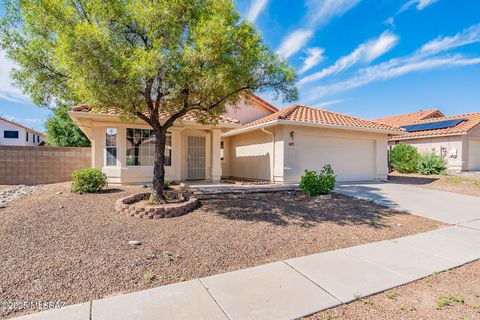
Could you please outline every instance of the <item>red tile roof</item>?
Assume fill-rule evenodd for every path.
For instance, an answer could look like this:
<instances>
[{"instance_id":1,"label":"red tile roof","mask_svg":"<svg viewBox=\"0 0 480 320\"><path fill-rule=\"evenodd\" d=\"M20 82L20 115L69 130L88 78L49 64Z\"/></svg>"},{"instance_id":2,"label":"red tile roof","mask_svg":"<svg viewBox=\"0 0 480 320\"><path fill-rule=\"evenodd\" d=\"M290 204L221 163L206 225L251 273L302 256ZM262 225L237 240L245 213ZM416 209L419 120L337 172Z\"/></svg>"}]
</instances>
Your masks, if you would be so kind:
<instances>
[{"instance_id":1,"label":"red tile roof","mask_svg":"<svg viewBox=\"0 0 480 320\"><path fill-rule=\"evenodd\" d=\"M268 109L274 112L280 111L279 110L279 109L269 103L258 96L252 93L248 93L252 99L256 100Z\"/></svg>"},{"instance_id":2,"label":"red tile roof","mask_svg":"<svg viewBox=\"0 0 480 320\"><path fill-rule=\"evenodd\" d=\"M381 118L370 120L372 121L383 124L391 126L395 126L397 127L409 125L414 123L417 121L424 120L429 118L442 117L444 116L439 109L430 109L428 110L420 110L415 112L404 114L396 115L388 117Z\"/></svg>"},{"instance_id":3,"label":"red tile roof","mask_svg":"<svg viewBox=\"0 0 480 320\"><path fill-rule=\"evenodd\" d=\"M416 138L420 138L430 136L438 136L447 135L464 134L466 133L480 124L480 112L475 113L465 114L436 118L432 118L424 120L416 121L408 125L427 123L450 120L465 118L466 120L460 123L454 127L444 129L428 130L407 133L400 136L396 136L392 138L392 140L405 139Z\"/></svg>"},{"instance_id":4,"label":"red tile roof","mask_svg":"<svg viewBox=\"0 0 480 320\"><path fill-rule=\"evenodd\" d=\"M394 131L403 132L403 129L383 124L380 124L375 122L344 114L338 113L323 109L297 104L283 108L277 112L244 125L237 130L267 123L276 120L288 120L309 123L313 123L327 125L345 126L355 128L359 128Z\"/></svg>"},{"instance_id":5,"label":"red tile roof","mask_svg":"<svg viewBox=\"0 0 480 320\"><path fill-rule=\"evenodd\" d=\"M103 114L110 115L119 115L119 113L113 108L103 110L99 111L92 111L90 107L84 104L80 104L69 109L74 112L93 113ZM238 124L241 122L237 119L223 116L219 116L219 122L226 124ZM184 116L180 119L187 121L197 121L197 118L194 112L189 112ZM161 119L166 119L169 115L166 113L161 113L160 116Z\"/></svg>"},{"instance_id":6,"label":"red tile roof","mask_svg":"<svg viewBox=\"0 0 480 320\"><path fill-rule=\"evenodd\" d=\"M25 126L21 124L7 119L2 117L0 117L0 120L2 120L9 123L22 128L29 131L34 133L42 137L45 137L45 134L37 131L28 127Z\"/></svg>"}]
</instances>

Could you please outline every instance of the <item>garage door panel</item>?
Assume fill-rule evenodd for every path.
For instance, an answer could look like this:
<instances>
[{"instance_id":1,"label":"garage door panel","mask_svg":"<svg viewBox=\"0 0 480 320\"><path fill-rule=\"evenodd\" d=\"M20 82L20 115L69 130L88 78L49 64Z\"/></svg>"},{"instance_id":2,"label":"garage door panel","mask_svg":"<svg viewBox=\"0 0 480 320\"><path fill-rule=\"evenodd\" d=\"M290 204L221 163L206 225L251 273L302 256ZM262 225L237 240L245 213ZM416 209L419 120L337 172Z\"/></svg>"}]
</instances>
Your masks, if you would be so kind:
<instances>
[{"instance_id":1,"label":"garage door panel","mask_svg":"<svg viewBox=\"0 0 480 320\"><path fill-rule=\"evenodd\" d=\"M373 140L347 139L303 135L299 140L298 147L299 154L298 157L298 166L301 175L305 169L319 171L326 164L331 164L339 181L371 180L375 178L375 145Z\"/></svg>"},{"instance_id":2,"label":"garage door panel","mask_svg":"<svg viewBox=\"0 0 480 320\"><path fill-rule=\"evenodd\" d=\"M478 140L470 140L469 143L469 170L476 171L480 170L480 141Z\"/></svg>"}]
</instances>

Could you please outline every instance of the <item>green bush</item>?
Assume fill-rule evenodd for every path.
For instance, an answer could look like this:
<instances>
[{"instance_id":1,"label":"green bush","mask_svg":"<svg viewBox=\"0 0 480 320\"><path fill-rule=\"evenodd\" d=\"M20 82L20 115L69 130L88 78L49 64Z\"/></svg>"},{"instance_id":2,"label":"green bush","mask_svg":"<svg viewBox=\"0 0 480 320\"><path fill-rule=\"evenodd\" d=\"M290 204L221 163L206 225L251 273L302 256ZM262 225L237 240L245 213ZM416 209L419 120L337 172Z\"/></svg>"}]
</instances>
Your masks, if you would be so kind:
<instances>
[{"instance_id":1,"label":"green bush","mask_svg":"<svg viewBox=\"0 0 480 320\"><path fill-rule=\"evenodd\" d=\"M390 162L393 169L401 173L412 173L416 172L417 168L418 158L419 160L419 154L416 148L410 145L403 144L399 144L394 146L390 153Z\"/></svg>"},{"instance_id":2,"label":"green bush","mask_svg":"<svg viewBox=\"0 0 480 320\"><path fill-rule=\"evenodd\" d=\"M336 180L333 169L332 169L331 165L327 164L322 169L319 174L314 171L305 170L305 173L302 177L300 183L300 187L308 196L313 197L330 193L334 189Z\"/></svg>"},{"instance_id":3,"label":"green bush","mask_svg":"<svg viewBox=\"0 0 480 320\"><path fill-rule=\"evenodd\" d=\"M163 185L164 185L164 189L170 189L171 187L171 182L167 180L164 180Z\"/></svg>"},{"instance_id":4,"label":"green bush","mask_svg":"<svg viewBox=\"0 0 480 320\"><path fill-rule=\"evenodd\" d=\"M72 176L72 182L71 191L75 193L81 194L88 193L95 193L101 190L107 186L107 178L105 174L99 169L81 169L75 171Z\"/></svg>"},{"instance_id":5,"label":"green bush","mask_svg":"<svg viewBox=\"0 0 480 320\"><path fill-rule=\"evenodd\" d=\"M438 156L433 153L428 153L424 154L420 154L417 165L417 172L423 175L442 174L446 172L446 160L442 157Z\"/></svg>"}]
</instances>

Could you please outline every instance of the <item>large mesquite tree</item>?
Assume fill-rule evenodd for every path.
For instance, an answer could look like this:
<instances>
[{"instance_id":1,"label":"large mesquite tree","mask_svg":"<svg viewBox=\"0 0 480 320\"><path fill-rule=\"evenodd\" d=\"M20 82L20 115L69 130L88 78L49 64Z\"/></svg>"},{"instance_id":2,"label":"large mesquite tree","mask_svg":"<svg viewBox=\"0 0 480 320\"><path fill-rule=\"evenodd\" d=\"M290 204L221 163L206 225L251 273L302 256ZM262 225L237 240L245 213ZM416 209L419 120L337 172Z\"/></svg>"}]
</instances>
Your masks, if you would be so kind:
<instances>
[{"instance_id":1,"label":"large mesquite tree","mask_svg":"<svg viewBox=\"0 0 480 320\"><path fill-rule=\"evenodd\" d=\"M224 112L226 104L237 104L242 92L270 90L287 101L296 100L295 71L273 53L264 43L252 24L241 19L232 0L6 0L1 25L1 46L18 66L12 73L13 80L36 104L54 106L60 102L81 101L87 104L95 111L113 107L125 118L140 118L152 127L156 138L152 198L160 202L164 200L163 191L166 130L187 113L191 113L203 123L215 124Z\"/></svg>"}]
</instances>

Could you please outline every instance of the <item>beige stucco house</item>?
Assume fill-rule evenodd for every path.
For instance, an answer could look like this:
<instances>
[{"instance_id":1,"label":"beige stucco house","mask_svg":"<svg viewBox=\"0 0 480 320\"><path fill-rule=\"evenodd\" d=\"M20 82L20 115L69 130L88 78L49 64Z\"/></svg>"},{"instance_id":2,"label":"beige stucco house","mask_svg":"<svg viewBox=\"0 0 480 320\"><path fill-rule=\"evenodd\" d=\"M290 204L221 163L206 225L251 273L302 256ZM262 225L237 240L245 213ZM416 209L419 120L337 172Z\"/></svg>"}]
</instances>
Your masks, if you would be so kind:
<instances>
[{"instance_id":1,"label":"beige stucco house","mask_svg":"<svg viewBox=\"0 0 480 320\"><path fill-rule=\"evenodd\" d=\"M188 115L177 121L169 130L166 154L166 178L170 180L205 180L218 181L223 177L232 177L270 181L279 183L298 182L305 169L320 170L326 162L332 165L340 181L386 179L388 173L387 150L389 136L401 134L402 129L317 108L295 105L279 110L258 97L253 95L236 106L229 106L226 113L214 127L198 124L193 117ZM72 118L92 142L92 167L103 169L111 183L132 184L150 182L153 174L153 154L152 133L146 123L141 120L129 121L123 120L112 110L94 114L85 104L73 108L69 113Z\"/></svg>"},{"instance_id":2,"label":"beige stucco house","mask_svg":"<svg viewBox=\"0 0 480 320\"><path fill-rule=\"evenodd\" d=\"M480 113L463 114L451 116L445 116L439 109L432 109L430 110L422 110L411 113L376 119L372 121L382 124L404 128L407 132L398 136L392 136L389 140L389 145L392 146L399 143L405 143L415 146L419 151L424 153L433 152L438 155L443 156L447 161L448 169L454 171L476 171L480 170Z\"/></svg>"}]
</instances>

